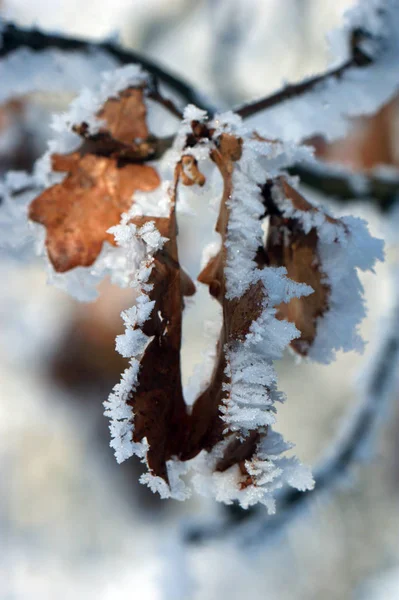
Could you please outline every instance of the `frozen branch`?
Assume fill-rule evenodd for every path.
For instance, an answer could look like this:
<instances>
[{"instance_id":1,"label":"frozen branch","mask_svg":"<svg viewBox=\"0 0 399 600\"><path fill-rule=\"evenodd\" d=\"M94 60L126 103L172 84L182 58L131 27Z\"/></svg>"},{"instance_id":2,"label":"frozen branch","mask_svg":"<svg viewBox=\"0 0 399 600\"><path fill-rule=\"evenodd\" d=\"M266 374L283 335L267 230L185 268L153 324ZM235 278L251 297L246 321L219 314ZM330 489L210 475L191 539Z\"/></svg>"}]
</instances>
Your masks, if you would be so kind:
<instances>
[{"instance_id":1,"label":"frozen branch","mask_svg":"<svg viewBox=\"0 0 399 600\"><path fill-rule=\"evenodd\" d=\"M301 95L314 89L326 82L328 80L334 79L339 81L348 70L354 67L361 68L369 65L373 62L373 58L366 53L361 47L360 43L368 35L358 28L351 33L351 58L338 67L328 70L324 73L315 76L295 84L289 84L271 95L247 104L237 109L236 112L244 119L249 117L261 111L266 110L276 105Z\"/></svg>"},{"instance_id":2,"label":"frozen branch","mask_svg":"<svg viewBox=\"0 0 399 600\"><path fill-rule=\"evenodd\" d=\"M121 65L136 63L140 65L160 82L166 85L179 94L186 103L191 103L201 108L213 112L213 107L208 104L203 96L181 78L147 58L132 50L123 48L109 41L97 42L54 34L46 33L36 29L25 29L12 24L4 24L1 30L0 58L5 57L19 49L26 48L39 53L51 49L56 49L63 52L79 52L91 54L96 50L106 53L115 59ZM179 118L181 113L175 113ZM172 103L168 103L169 109Z\"/></svg>"},{"instance_id":3,"label":"frozen branch","mask_svg":"<svg viewBox=\"0 0 399 600\"><path fill-rule=\"evenodd\" d=\"M390 173L377 172L368 174L348 172L342 167L336 167L323 163L316 162L307 164L298 164L288 169L290 174L299 176L302 183L325 195L333 197L338 201L344 202L349 200L354 201L371 201L384 211L389 210L399 193L399 172Z\"/></svg>"},{"instance_id":4,"label":"frozen branch","mask_svg":"<svg viewBox=\"0 0 399 600\"><path fill-rule=\"evenodd\" d=\"M347 57L342 63L324 73L295 84L287 86L269 96L249 103L236 109L237 113L247 120L247 126L256 130L265 137L299 142L315 134L323 135L327 140L337 139L345 135L353 117L361 115L372 115L399 91L399 79L393 76L399 57L398 33L399 29L399 0L373 0L366 3L359 2L346 15L345 24L341 31L336 33L335 40L341 40L342 50L348 48Z\"/></svg>"},{"instance_id":5,"label":"frozen branch","mask_svg":"<svg viewBox=\"0 0 399 600\"><path fill-rule=\"evenodd\" d=\"M357 66L363 66L370 63L356 64L355 59L350 59L337 68L328 71L324 73L310 78L297 84L289 84L271 95L257 100L239 107L235 112L245 119L265 110L269 109L283 102L290 100L314 89L328 80L334 79L338 80L341 79L345 72L351 68Z\"/></svg>"}]
</instances>

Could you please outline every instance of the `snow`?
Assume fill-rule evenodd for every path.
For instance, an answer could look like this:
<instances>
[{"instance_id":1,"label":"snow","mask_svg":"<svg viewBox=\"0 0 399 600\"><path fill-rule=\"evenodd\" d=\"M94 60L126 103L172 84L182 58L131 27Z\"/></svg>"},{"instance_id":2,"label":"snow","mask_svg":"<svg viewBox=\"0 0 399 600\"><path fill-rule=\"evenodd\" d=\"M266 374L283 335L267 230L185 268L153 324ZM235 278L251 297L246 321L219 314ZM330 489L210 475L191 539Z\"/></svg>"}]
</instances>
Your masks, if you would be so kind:
<instances>
[{"instance_id":1,"label":"snow","mask_svg":"<svg viewBox=\"0 0 399 600\"><path fill-rule=\"evenodd\" d=\"M7 249L8 251L20 253L27 255L31 252L34 254L33 250L35 243L34 229L29 224L27 215L29 205L37 193L37 188L35 180L32 176L23 171L9 171L0 182L0 248Z\"/></svg>"},{"instance_id":2,"label":"snow","mask_svg":"<svg viewBox=\"0 0 399 600\"><path fill-rule=\"evenodd\" d=\"M256 484L241 488L239 484L242 477L237 464L224 472L212 472L217 458L213 461L203 453L196 459L197 463L195 466L198 472L193 478L194 487L201 495L214 497L216 501L228 504L238 501L244 509L260 503L265 506L269 514L274 514L276 510L276 504L273 495L278 490L286 483L303 491L314 488L314 481L308 468L301 465L297 459L293 457L287 458L281 455L292 448L291 444L285 442L281 436L269 427L267 435L263 437L261 442L258 446L256 458L245 462L245 466L249 474L256 480Z\"/></svg>"},{"instance_id":3,"label":"snow","mask_svg":"<svg viewBox=\"0 0 399 600\"><path fill-rule=\"evenodd\" d=\"M122 312L122 317L126 327L125 333L117 337L116 344L117 351L123 356L130 359L130 366L124 373L120 382L114 388L109 397L104 403L105 410L104 415L110 418L111 446L114 450L117 462L122 462L134 454L144 458L149 447L146 441L138 443L133 442L132 437L134 416L132 410L127 401L137 386L140 364L139 360L151 338L145 335L137 326L141 326L150 316L155 304L145 292L138 297L136 306ZM142 260L138 270L133 275L130 285L143 291L148 291L153 287L147 282L152 270L153 255L161 248L165 240L155 228L154 222L149 222L139 229L132 223L127 223L127 216L123 215L120 225L113 227L108 231L114 234L116 242L125 247L133 244L135 253L138 240L142 248Z\"/></svg>"},{"instance_id":4,"label":"snow","mask_svg":"<svg viewBox=\"0 0 399 600\"><path fill-rule=\"evenodd\" d=\"M171 498L181 501L187 500L191 495L191 490L181 478L186 474L190 467L189 462L179 462L175 460L168 460L166 464L169 482L169 486L163 478L155 476L148 472L144 474L140 477L140 482L146 485L155 493L159 493L160 497L164 499Z\"/></svg>"},{"instance_id":5,"label":"snow","mask_svg":"<svg viewBox=\"0 0 399 600\"><path fill-rule=\"evenodd\" d=\"M283 352L290 342L300 334L293 324L276 319L275 315L276 311L275 306L283 302L288 302L293 296L307 295L312 292L311 287L301 284L295 284L285 277L286 270L269 268L264 270L263 277L263 282L265 286L265 297L263 310L259 318L253 322L243 343L238 342L231 347L226 349L230 379L229 394L222 408L223 418L231 431L239 431L246 436L250 431L266 425L275 424L274 408L276 381L276 374L273 367L272 361L281 358Z\"/></svg>"},{"instance_id":6,"label":"snow","mask_svg":"<svg viewBox=\"0 0 399 600\"><path fill-rule=\"evenodd\" d=\"M183 117L183 122L186 127L191 127L191 122L194 121L203 122L207 120L208 116L206 111L199 108L192 104L190 104L185 107Z\"/></svg>"},{"instance_id":7,"label":"snow","mask_svg":"<svg viewBox=\"0 0 399 600\"><path fill-rule=\"evenodd\" d=\"M92 49L82 52L75 51L66 53L56 49L47 49L40 52L31 51L27 48L21 48L0 59L0 76L2 83L0 94L0 102L3 103L16 97L21 97L35 92L60 93L80 92L82 88L98 84L101 73L114 69L118 64L116 60L104 51Z\"/></svg>"}]
</instances>

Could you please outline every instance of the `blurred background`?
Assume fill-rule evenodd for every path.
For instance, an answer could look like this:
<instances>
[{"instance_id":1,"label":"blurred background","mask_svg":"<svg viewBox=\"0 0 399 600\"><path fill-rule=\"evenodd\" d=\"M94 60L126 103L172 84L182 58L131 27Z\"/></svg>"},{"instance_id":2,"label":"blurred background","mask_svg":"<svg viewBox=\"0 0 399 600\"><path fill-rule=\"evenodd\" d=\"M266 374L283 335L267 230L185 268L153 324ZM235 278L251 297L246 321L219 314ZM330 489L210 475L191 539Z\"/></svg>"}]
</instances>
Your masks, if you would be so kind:
<instances>
[{"instance_id":1,"label":"blurred background","mask_svg":"<svg viewBox=\"0 0 399 600\"><path fill-rule=\"evenodd\" d=\"M182 544L182 531L189 523L209 523L225 517L225 509L197 496L188 502L162 501L137 482L141 467L135 459L118 466L109 447L109 436L102 404L127 364L115 351L114 337L123 330L119 312L131 304L131 293L104 282L99 299L92 305L79 304L47 283L42 261L1 252L0 261L0 600L45 599L119 600L126 597L143 600L275 599L311 600L322 599L399 600L399 437L399 407L391 405L363 462L354 466L342 484L308 503L307 508L272 535L264 535L261 544L249 552L230 538ZM283 84L323 70L330 60L326 35L341 23L343 11L354 2L350 0L85 0L0 0L0 16L24 26L34 25L86 38L118 40L180 74L224 108L271 92ZM377 210L372 203L349 203L333 208L338 212L360 215L369 221L372 233L387 240L387 263L378 266L376 274L363 276L369 313L361 329L368 343L365 355L345 354L328 367L297 363L289 355L278 366L280 386L287 394L289 400L279 409L278 429L296 444L296 453L304 463L315 464L333 441L361 396L362 382L391 304L398 250L395 235L395 214ZM37 93L15 98L0 107L0 171L32 168L34 160L46 150L52 112L65 110L72 95ZM372 118L356 120L348 138L329 144L319 139L312 140L321 159L344 165L358 173L387 167L399 169L398 104L395 99ZM203 328L212 310L203 293L201 312L189 310L185 324L184 376L187 382L204 349ZM194 235L201 241L204 231L188 217L182 224L183 248ZM192 271L195 260L187 251L187 269Z\"/></svg>"}]
</instances>

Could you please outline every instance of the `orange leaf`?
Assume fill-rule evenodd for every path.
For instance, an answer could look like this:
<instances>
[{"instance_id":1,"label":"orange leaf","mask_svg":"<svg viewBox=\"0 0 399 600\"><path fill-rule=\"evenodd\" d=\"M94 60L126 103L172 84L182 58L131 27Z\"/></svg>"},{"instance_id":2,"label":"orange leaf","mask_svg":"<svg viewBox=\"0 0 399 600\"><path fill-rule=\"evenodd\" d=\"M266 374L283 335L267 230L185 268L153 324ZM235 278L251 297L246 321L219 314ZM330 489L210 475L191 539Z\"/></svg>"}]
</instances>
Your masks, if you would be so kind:
<instances>
[{"instance_id":1,"label":"orange leaf","mask_svg":"<svg viewBox=\"0 0 399 600\"><path fill-rule=\"evenodd\" d=\"M92 153L99 155L112 156L129 160L141 160L151 157L155 152L154 146L156 138L150 135L146 121L147 109L144 100L144 89L131 87L119 93L118 97L108 99L96 116L104 123L96 133L91 133L86 122L73 126L73 130L86 140L80 150L81 154Z\"/></svg>"},{"instance_id":2,"label":"orange leaf","mask_svg":"<svg viewBox=\"0 0 399 600\"><path fill-rule=\"evenodd\" d=\"M146 108L143 97L143 88L127 88L116 98L109 98L96 116L105 122L97 134L90 135L86 122L72 128L86 139L77 152L67 155L52 155L52 167L55 172L68 172L64 180L46 190L30 204L29 218L45 226L47 231L46 246L50 260L57 272L64 272L78 266L90 266L98 256L105 241L114 244L114 237L106 232L111 227L119 223L122 213L128 210L132 203L132 196L135 191L152 191L160 185L160 179L154 167L134 163L137 158L142 159L149 151L148 143L144 140L149 137L146 121Z\"/></svg>"},{"instance_id":3,"label":"orange leaf","mask_svg":"<svg viewBox=\"0 0 399 600\"><path fill-rule=\"evenodd\" d=\"M64 272L78 266L90 266L100 253L104 240L114 244L114 237L106 232L110 227L119 223L122 213L128 210L132 203L132 195L136 190L151 191L160 185L159 177L154 168L145 165L129 164L120 167L115 159L95 156L91 154L81 157L78 152L67 156L53 155L53 170L57 172L67 170L68 174L62 183L57 184L46 190L30 204L29 219L44 225L47 231L46 242L49 258L57 272Z\"/></svg>"}]
</instances>

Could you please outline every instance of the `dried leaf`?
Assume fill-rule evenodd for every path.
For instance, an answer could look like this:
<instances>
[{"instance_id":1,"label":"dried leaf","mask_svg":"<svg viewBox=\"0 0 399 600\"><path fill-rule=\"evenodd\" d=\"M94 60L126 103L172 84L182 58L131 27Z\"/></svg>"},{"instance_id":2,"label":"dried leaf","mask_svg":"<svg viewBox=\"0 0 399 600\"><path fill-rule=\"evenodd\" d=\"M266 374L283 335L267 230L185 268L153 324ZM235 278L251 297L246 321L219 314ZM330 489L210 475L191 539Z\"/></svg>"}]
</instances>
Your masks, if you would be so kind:
<instances>
[{"instance_id":1,"label":"dried leaf","mask_svg":"<svg viewBox=\"0 0 399 600\"><path fill-rule=\"evenodd\" d=\"M326 278L321 268L318 253L318 232L314 227L306 234L299 220L294 218L286 218L279 214L273 214L270 218L269 230L266 245L266 255L270 266L284 266L287 270L287 274L289 278L299 283L305 283L313 288L314 293L298 298L293 298L290 302L280 304L277 308L277 318L293 322L302 335L291 342L292 349L305 356L316 335L317 319L324 314L327 308L329 293L329 287L325 282ZM317 212L317 208L309 203L295 189L290 186L284 178L280 178L275 184L282 190L286 198L290 200L294 209L304 212L312 211ZM331 217L325 217L332 222Z\"/></svg>"},{"instance_id":2,"label":"dried leaf","mask_svg":"<svg viewBox=\"0 0 399 600\"><path fill-rule=\"evenodd\" d=\"M132 203L132 195L136 190L147 191L154 190L160 183L159 176L153 167L137 164L127 164L119 167L116 159L96 156L91 154L81 157L79 152L64 156L53 155L53 170L57 172L69 172L62 182L47 189L31 203L28 218L45 226L47 231L46 244L49 257L57 272L64 272L78 266L90 266L98 256L104 242L114 243L114 237L106 232L110 227L119 223L122 213L129 209Z\"/></svg>"},{"instance_id":3,"label":"dried leaf","mask_svg":"<svg viewBox=\"0 0 399 600\"><path fill-rule=\"evenodd\" d=\"M248 475L245 469L245 461L251 458L253 455L260 438L260 432L256 431L252 431L244 440L238 438L234 438L227 447L222 458L216 463L216 470L222 472L234 465L239 464L242 475Z\"/></svg>"},{"instance_id":4,"label":"dried leaf","mask_svg":"<svg viewBox=\"0 0 399 600\"><path fill-rule=\"evenodd\" d=\"M260 284L251 287L241 298L227 299L225 270L226 260L226 249L225 244L229 218L229 209L227 204L232 192L232 175L235 163L241 157L241 140L229 134L223 134L220 139L219 147L211 152L211 157L219 169L224 181L224 188L216 230L222 236L222 244L219 253L209 261L198 277L199 281L208 285L210 292L220 303L223 309L223 324L218 344L216 361L210 384L198 398L193 407L191 421L191 430L184 458L191 458L203 449L210 451L215 445L224 438L226 425L222 418L220 410L226 398L226 388L229 382L226 353L226 348L233 343L243 340L248 332L253 321L257 319L262 309L263 290ZM252 456L256 447L257 437L251 434L244 442L233 436L217 466L217 470L222 471L239 462Z\"/></svg>"},{"instance_id":5,"label":"dried leaf","mask_svg":"<svg viewBox=\"0 0 399 600\"><path fill-rule=\"evenodd\" d=\"M195 285L186 273L179 266L177 246L177 227L175 211L175 202L173 198L171 211L168 218L139 217L133 221L139 226L149 221L155 221L156 228L167 240L161 250L157 251L153 257L152 270L146 285L154 286L148 296L155 303L149 318L141 327L142 332L151 339L145 350L140 363L140 371L137 383L127 402L133 409L134 418L133 441L139 442L146 438L149 445L147 460L151 473L168 481L166 462L174 456L179 456L184 445L188 430L188 416L182 390L180 361L183 297L195 293ZM177 187L180 168L176 170L175 195Z\"/></svg>"},{"instance_id":6,"label":"dried leaf","mask_svg":"<svg viewBox=\"0 0 399 600\"><path fill-rule=\"evenodd\" d=\"M96 133L91 133L86 122L73 126L73 130L84 138L85 142L80 149L81 154L91 153L104 156L122 158L126 160L141 160L150 158L155 154L157 146L157 138L150 135L146 121L147 109L144 100L144 89L130 87L120 92L117 98L109 98L96 116L103 124Z\"/></svg>"},{"instance_id":7,"label":"dried leaf","mask_svg":"<svg viewBox=\"0 0 399 600\"><path fill-rule=\"evenodd\" d=\"M100 132L107 133L114 139L128 145L133 143L138 139L144 140L148 137L149 132L146 120L147 110L144 101L144 92L143 88L134 88L130 87L120 93L117 98L109 98L97 115L99 119L104 120L106 124L104 127L100 128Z\"/></svg>"},{"instance_id":8,"label":"dried leaf","mask_svg":"<svg viewBox=\"0 0 399 600\"><path fill-rule=\"evenodd\" d=\"M329 142L321 136L314 136L305 140L304 143L314 147L316 156L326 162L343 164L354 171L369 171L381 165L394 165L398 166L399 162L398 148L396 142L396 125L399 103L399 97L395 96L392 100L371 116L352 119L348 135L333 142Z\"/></svg>"},{"instance_id":9,"label":"dried leaf","mask_svg":"<svg viewBox=\"0 0 399 600\"><path fill-rule=\"evenodd\" d=\"M64 272L78 266L91 266L101 251L104 240L114 244L114 237L107 233L107 229L119 223L122 213L130 208L134 191L152 191L160 185L159 176L153 167L136 163L138 159L146 158L152 152L147 140L149 133L146 120L147 111L144 99L144 89L128 87L115 98L108 99L96 116L104 123L97 134L90 134L86 122L72 128L85 139L79 150L71 155L52 155L52 167L55 172L68 172L64 180L46 190L31 203L29 218L44 225L47 229L46 244L49 257L56 271Z\"/></svg>"},{"instance_id":10,"label":"dried leaf","mask_svg":"<svg viewBox=\"0 0 399 600\"><path fill-rule=\"evenodd\" d=\"M198 166L197 160L193 156L189 155L183 155L181 161L181 173L182 183L187 186L191 186L195 184L202 186L205 184L205 178L203 174L199 171Z\"/></svg>"}]
</instances>

